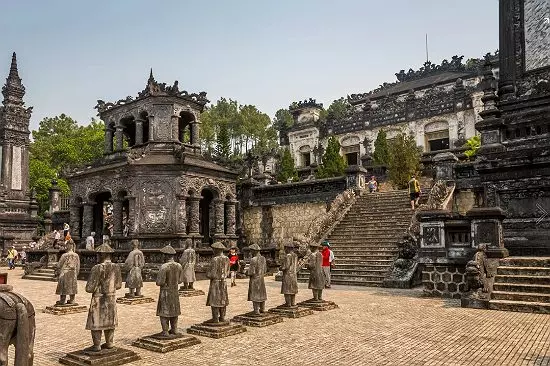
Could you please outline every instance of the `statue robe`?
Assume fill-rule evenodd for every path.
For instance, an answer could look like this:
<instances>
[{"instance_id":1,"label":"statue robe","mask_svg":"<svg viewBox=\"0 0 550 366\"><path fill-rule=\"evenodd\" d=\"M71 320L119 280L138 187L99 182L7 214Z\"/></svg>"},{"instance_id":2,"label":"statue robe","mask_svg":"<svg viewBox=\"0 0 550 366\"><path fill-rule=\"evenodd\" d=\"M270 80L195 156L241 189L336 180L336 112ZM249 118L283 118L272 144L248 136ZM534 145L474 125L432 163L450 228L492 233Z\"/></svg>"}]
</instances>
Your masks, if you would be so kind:
<instances>
[{"instance_id":1,"label":"statue robe","mask_svg":"<svg viewBox=\"0 0 550 366\"><path fill-rule=\"evenodd\" d=\"M122 279L120 269L118 265L110 261L106 261L96 265L92 269L86 287L86 292L92 293L92 297L89 310L86 326L87 330L107 330L116 328L118 324L116 305L116 291L122 287Z\"/></svg>"},{"instance_id":2,"label":"statue robe","mask_svg":"<svg viewBox=\"0 0 550 366\"><path fill-rule=\"evenodd\" d=\"M180 262L183 268L183 283L190 283L196 281L195 271L196 259L196 253L194 249L190 248L184 250Z\"/></svg>"},{"instance_id":3,"label":"statue robe","mask_svg":"<svg viewBox=\"0 0 550 366\"><path fill-rule=\"evenodd\" d=\"M309 258L307 266L310 272L309 279L308 288L311 289L321 290L325 288L325 276L322 269L322 260L323 260L321 252L317 251L317 252L311 254Z\"/></svg>"},{"instance_id":4,"label":"statue robe","mask_svg":"<svg viewBox=\"0 0 550 366\"><path fill-rule=\"evenodd\" d=\"M182 266L178 263L172 260L161 266L158 273L156 282L157 286L160 286L160 290L157 307L157 316L170 318L179 316L181 314L179 297L178 286L182 279Z\"/></svg>"},{"instance_id":5,"label":"statue robe","mask_svg":"<svg viewBox=\"0 0 550 366\"><path fill-rule=\"evenodd\" d=\"M293 295L298 293L297 271L298 265L298 258L297 254L292 252L285 255L281 268L281 270L283 273L282 279L281 294L289 295Z\"/></svg>"},{"instance_id":6,"label":"statue robe","mask_svg":"<svg viewBox=\"0 0 550 366\"><path fill-rule=\"evenodd\" d=\"M222 254L211 259L210 266L205 276L210 279L210 282L206 305L216 307L225 307L229 304L226 280L229 273L229 258Z\"/></svg>"},{"instance_id":7,"label":"statue robe","mask_svg":"<svg viewBox=\"0 0 550 366\"><path fill-rule=\"evenodd\" d=\"M248 294L248 301L259 302L263 302L267 300L267 296L264 278L264 276L267 271L267 269L265 257L259 255L251 258L249 267L248 272L249 277L250 275Z\"/></svg>"},{"instance_id":8,"label":"statue robe","mask_svg":"<svg viewBox=\"0 0 550 366\"><path fill-rule=\"evenodd\" d=\"M141 250L137 249L133 249L129 254L125 262L125 265L128 270L128 273L126 279L125 287L133 289L143 287L142 273L142 269L145 264L144 256Z\"/></svg>"},{"instance_id":9,"label":"statue robe","mask_svg":"<svg viewBox=\"0 0 550 366\"><path fill-rule=\"evenodd\" d=\"M79 257L77 253L71 251L63 254L57 264L58 276L58 282L56 290L56 295L75 295L78 291L78 287L77 278L80 268L80 262Z\"/></svg>"}]
</instances>

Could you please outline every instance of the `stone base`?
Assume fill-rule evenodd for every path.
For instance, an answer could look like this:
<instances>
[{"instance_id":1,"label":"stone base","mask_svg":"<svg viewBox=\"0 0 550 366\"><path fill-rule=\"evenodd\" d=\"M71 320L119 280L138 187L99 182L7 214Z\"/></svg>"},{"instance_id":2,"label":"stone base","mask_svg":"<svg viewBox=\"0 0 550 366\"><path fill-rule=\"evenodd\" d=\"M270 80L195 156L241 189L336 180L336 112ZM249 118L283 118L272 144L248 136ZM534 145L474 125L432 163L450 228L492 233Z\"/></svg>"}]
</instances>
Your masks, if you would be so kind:
<instances>
[{"instance_id":1,"label":"stone base","mask_svg":"<svg viewBox=\"0 0 550 366\"><path fill-rule=\"evenodd\" d=\"M174 350L184 348L195 345L202 342L197 338L192 336L182 335L173 335L170 337L164 337L159 334L152 335L140 338L133 342L133 346L146 349L152 351L156 352L163 353L169 352Z\"/></svg>"},{"instance_id":2,"label":"stone base","mask_svg":"<svg viewBox=\"0 0 550 366\"><path fill-rule=\"evenodd\" d=\"M87 312L87 306L79 305L76 303L72 303L74 304L55 305L46 307L43 311L45 313L56 315L64 315L85 312Z\"/></svg>"},{"instance_id":3,"label":"stone base","mask_svg":"<svg viewBox=\"0 0 550 366\"><path fill-rule=\"evenodd\" d=\"M262 313L257 315L252 312L242 314L234 317L232 320L234 322L240 323L247 326L258 327L263 327L271 325L282 322L283 318L277 314L269 313Z\"/></svg>"},{"instance_id":4,"label":"stone base","mask_svg":"<svg viewBox=\"0 0 550 366\"><path fill-rule=\"evenodd\" d=\"M200 296L205 295L204 291L196 289L182 289L180 286L179 292L179 296L181 297L185 297Z\"/></svg>"},{"instance_id":5,"label":"stone base","mask_svg":"<svg viewBox=\"0 0 550 366\"><path fill-rule=\"evenodd\" d=\"M117 303L128 305L137 305L146 303L150 303L155 301L154 299L150 297L146 297L142 295L143 296L136 296L130 297L132 296L126 296L115 299Z\"/></svg>"},{"instance_id":6,"label":"stone base","mask_svg":"<svg viewBox=\"0 0 550 366\"><path fill-rule=\"evenodd\" d=\"M87 349L77 351L66 354L66 355L58 360L62 364L72 366L86 366L90 365L105 366L114 366L121 365L135 361L140 360L140 357L133 351L118 347L110 349L103 349L98 352Z\"/></svg>"},{"instance_id":7,"label":"stone base","mask_svg":"<svg viewBox=\"0 0 550 366\"><path fill-rule=\"evenodd\" d=\"M291 318L299 318L305 316L311 315L314 313L312 309L296 306L289 307L285 305L281 305L274 308L267 310L271 313L277 314L284 317Z\"/></svg>"},{"instance_id":8,"label":"stone base","mask_svg":"<svg viewBox=\"0 0 550 366\"><path fill-rule=\"evenodd\" d=\"M242 333L246 331L245 327L239 324L230 323L229 321L214 323L207 321L202 323L194 325L187 329L187 333L202 336L218 339L231 336Z\"/></svg>"},{"instance_id":9,"label":"stone base","mask_svg":"<svg viewBox=\"0 0 550 366\"><path fill-rule=\"evenodd\" d=\"M467 308L484 309L489 309L489 300L487 299L483 299L472 297L467 296L463 296L461 299L461 307Z\"/></svg>"},{"instance_id":10,"label":"stone base","mask_svg":"<svg viewBox=\"0 0 550 366\"><path fill-rule=\"evenodd\" d=\"M333 302L324 300L316 301L312 299L298 303L297 305L301 307L305 307L316 311L326 311L336 309L338 308L338 305Z\"/></svg>"}]
</instances>

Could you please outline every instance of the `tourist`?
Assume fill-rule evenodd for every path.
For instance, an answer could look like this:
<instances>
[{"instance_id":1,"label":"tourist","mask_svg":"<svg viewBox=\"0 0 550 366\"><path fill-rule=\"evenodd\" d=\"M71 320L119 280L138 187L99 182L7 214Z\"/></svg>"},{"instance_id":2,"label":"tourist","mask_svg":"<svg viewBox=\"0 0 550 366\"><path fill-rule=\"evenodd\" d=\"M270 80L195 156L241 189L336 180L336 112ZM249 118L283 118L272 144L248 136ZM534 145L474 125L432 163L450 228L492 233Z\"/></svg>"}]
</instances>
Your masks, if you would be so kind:
<instances>
[{"instance_id":1,"label":"tourist","mask_svg":"<svg viewBox=\"0 0 550 366\"><path fill-rule=\"evenodd\" d=\"M86 239L86 250L90 250L91 251L95 250L95 240L94 238L96 233L92 231L88 237Z\"/></svg>"},{"instance_id":2,"label":"tourist","mask_svg":"<svg viewBox=\"0 0 550 366\"><path fill-rule=\"evenodd\" d=\"M26 248L26 246L24 246L19 254L19 257L22 265L25 265L27 260L27 254L25 250Z\"/></svg>"},{"instance_id":3,"label":"tourist","mask_svg":"<svg viewBox=\"0 0 550 366\"><path fill-rule=\"evenodd\" d=\"M37 245L36 241L34 239L29 245L30 250L34 250Z\"/></svg>"},{"instance_id":4,"label":"tourist","mask_svg":"<svg viewBox=\"0 0 550 366\"><path fill-rule=\"evenodd\" d=\"M375 176L371 176L371 178L368 183L369 192L371 193L379 191L378 190L378 184L376 180Z\"/></svg>"},{"instance_id":5,"label":"tourist","mask_svg":"<svg viewBox=\"0 0 550 366\"><path fill-rule=\"evenodd\" d=\"M237 248L234 246L232 246L229 251L229 256L230 269L231 287L236 286L236 275L239 269L239 257L237 253Z\"/></svg>"},{"instance_id":6,"label":"tourist","mask_svg":"<svg viewBox=\"0 0 550 366\"><path fill-rule=\"evenodd\" d=\"M8 249L7 256L9 270L15 269L15 261L17 257L17 252L14 245L10 247L12 248Z\"/></svg>"},{"instance_id":7,"label":"tourist","mask_svg":"<svg viewBox=\"0 0 550 366\"><path fill-rule=\"evenodd\" d=\"M69 224L68 223L64 223L63 226L63 237L66 238L69 232L70 228Z\"/></svg>"},{"instance_id":8,"label":"tourist","mask_svg":"<svg viewBox=\"0 0 550 366\"><path fill-rule=\"evenodd\" d=\"M419 198L421 194L421 190L420 185L418 181L415 176L414 174L411 179L408 183L408 187L410 196L411 206L412 210L415 210L415 205L418 205Z\"/></svg>"},{"instance_id":9,"label":"tourist","mask_svg":"<svg viewBox=\"0 0 550 366\"><path fill-rule=\"evenodd\" d=\"M54 230L54 235L53 248L56 249L58 248L58 242L60 239L60 232L58 230Z\"/></svg>"},{"instance_id":10,"label":"tourist","mask_svg":"<svg viewBox=\"0 0 550 366\"><path fill-rule=\"evenodd\" d=\"M331 274L330 270L331 266L331 260L330 262L331 255L330 244L326 239L322 244L323 248L321 252L322 256L322 270L324 274L325 278L325 288L331 288Z\"/></svg>"}]
</instances>

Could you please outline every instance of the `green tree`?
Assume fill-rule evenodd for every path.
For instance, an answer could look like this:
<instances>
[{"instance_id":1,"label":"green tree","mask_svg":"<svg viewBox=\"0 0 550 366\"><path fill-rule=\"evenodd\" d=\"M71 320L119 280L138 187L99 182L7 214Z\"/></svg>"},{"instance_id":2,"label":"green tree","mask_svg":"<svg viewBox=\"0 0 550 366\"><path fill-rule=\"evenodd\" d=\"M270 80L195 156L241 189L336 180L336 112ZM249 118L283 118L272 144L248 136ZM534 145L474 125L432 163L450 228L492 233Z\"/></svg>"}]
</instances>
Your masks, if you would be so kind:
<instances>
[{"instance_id":1,"label":"green tree","mask_svg":"<svg viewBox=\"0 0 550 366\"><path fill-rule=\"evenodd\" d=\"M465 145L463 146L469 148L464 153L468 160L470 160L476 155L478 150L481 146L481 137L476 135L467 140Z\"/></svg>"},{"instance_id":2,"label":"green tree","mask_svg":"<svg viewBox=\"0 0 550 366\"><path fill-rule=\"evenodd\" d=\"M340 154L340 144L336 137L332 136L328 139L328 144L325 152L322 158L322 163L319 168L317 172L317 178L323 178L336 177L344 175L347 164L344 159Z\"/></svg>"},{"instance_id":3,"label":"green tree","mask_svg":"<svg viewBox=\"0 0 550 366\"><path fill-rule=\"evenodd\" d=\"M386 132L382 129L380 129L375 140L374 145L375 149L373 155L373 159L376 164L383 165L388 165L388 145L387 136Z\"/></svg>"},{"instance_id":4,"label":"green tree","mask_svg":"<svg viewBox=\"0 0 550 366\"><path fill-rule=\"evenodd\" d=\"M348 114L351 106L343 96L341 98L334 100L331 104L326 111L326 120L343 120Z\"/></svg>"},{"instance_id":5,"label":"green tree","mask_svg":"<svg viewBox=\"0 0 550 366\"><path fill-rule=\"evenodd\" d=\"M295 167L294 160L291 155L290 150L285 148L283 150L280 162L280 166L279 171L277 176L277 180L282 183L286 183L290 178L293 180L298 180L298 175Z\"/></svg>"},{"instance_id":6,"label":"green tree","mask_svg":"<svg viewBox=\"0 0 550 366\"><path fill-rule=\"evenodd\" d=\"M290 113L288 109L279 109L275 114L275 116L273 122L273 127L278 131L284 131L289 129L294 124L294 120L291 113Z\"/></svg>"},{"instance_id":7,"label":"green tree","mask_svg":"<svg viewBox=\"0 0 550 366\"><path fill-rule=\"evenodd\" d=\"M389 179L395 186L401 189L406 188L410 177L418 171L420 166L421 150L416 144L415 137L404 132L400 132L396 137L389 142L388 147L388 160L387 165L389 172Z\"/></svg>"},{"instance_id":8,"label":"green tree","mask_svg":"<svg viewBox=\"0 0 550 366\"><path fill-rule=\"evenodd\" d=\"M221 123L218 127L218 131L216 139L217 139L216 152L217 157L226 160L230 158L231 152L231 142L228 127L226 123Z\"/></svg>"}]
</instances>

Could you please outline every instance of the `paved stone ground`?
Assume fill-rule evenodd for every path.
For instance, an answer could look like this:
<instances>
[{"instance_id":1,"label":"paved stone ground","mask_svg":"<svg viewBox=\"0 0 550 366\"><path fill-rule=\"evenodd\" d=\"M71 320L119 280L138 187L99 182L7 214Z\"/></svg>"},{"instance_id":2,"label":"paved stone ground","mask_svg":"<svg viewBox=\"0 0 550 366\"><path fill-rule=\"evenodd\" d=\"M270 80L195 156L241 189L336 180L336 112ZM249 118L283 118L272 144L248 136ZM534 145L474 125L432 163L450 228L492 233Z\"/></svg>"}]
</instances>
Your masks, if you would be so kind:
<instances>
[{"instance_id":1,"label":"paved stone ground","mask_svg":"<svg viewBox=\"0 0 550 366\"><path fill-rule=\"evenodd\" d=\"M419 290L400 290L335 286L325 292L325 298L339 304L340 308L297 319L287 319L283 322L266 328L250 328L243 334L219 340L201 338L203 344L165 354L158 354L130 346L133 340L141 336L159 332L160 326L155 314L156 303L131 306L118 305L119 327L114 335L116 343L135 350L143 359L131 365L389 365L550 365L550 319L549 315L462 309L456 300L422 298ZM84 329L87 313L59 316L40 313L41 309L55 302L55 283L20 279L22 270L9 271L9 283L33 302L37 310L37 336L35 344L35 366L58 365L57 360L67 352L91 345L90 333ZM210 309L205 306L206 296L181 298L183 316L180 317L180 329L210 318ZM247 301L247 280L239 280L237 287L229 288L230 305L227 314L232 316L251 310L251 305ZM268 307L279 305L282 301L277 282L267 278L268 296ZM84 282L80 281L78 302L88 305L90 296L84 292ZM159 292L153 283L146 283L144 293L156 298ZM297 301L308 299L310 292L301 283ZM207 291L208 283L200 280L195 287Z\"/></svg>"}]
</instances>

